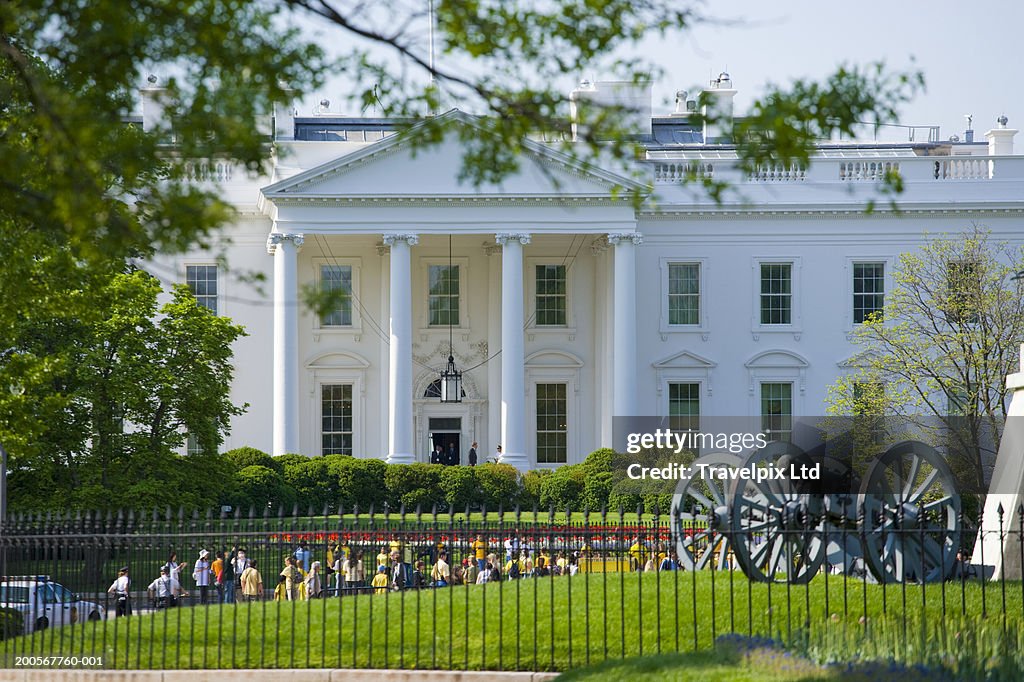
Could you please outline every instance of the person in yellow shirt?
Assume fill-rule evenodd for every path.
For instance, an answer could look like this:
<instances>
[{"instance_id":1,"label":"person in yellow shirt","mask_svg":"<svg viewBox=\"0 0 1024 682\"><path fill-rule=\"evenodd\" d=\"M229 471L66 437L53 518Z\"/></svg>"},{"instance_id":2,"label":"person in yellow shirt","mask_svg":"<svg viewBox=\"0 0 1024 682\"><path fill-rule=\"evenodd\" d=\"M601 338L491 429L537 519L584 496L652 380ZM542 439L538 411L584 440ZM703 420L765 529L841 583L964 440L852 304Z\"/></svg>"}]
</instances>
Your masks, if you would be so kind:
<instances>
[{"instance_id":1,"label":"person in yellow shirt","mask_svg":"<svg viewBox=\"0 0 1024 682\"><path fill-rule=\"evenodd\" d=\"M390 553L387 546L382 546L380 551L376 557L377 565L388 565L390 558Z\"/></svg>"},{"instance_id":2,"label":"person in yellow shirt","mask_svg":"<svg viewBox=\"0 0 1024 682\"><path fill-rule=\"evenodd\" d=\"M482 572L486 569L487 559L487 552L488 546L482 535L477 535L476 540L472 543L471 547L475 554L475 556L478 572Z\"/></svg>"},{"instance_id":3,"label":"person in yellow shirt","mask_svg":"<svg viewBox=\"0 0 1024 682\"><path fill-rule=\"evenodd\" d=\"M378 570L371 582L372 585L376 594L386 594L388 591L389 581L387 573L387 566L382 564L378 566Z\"/></svg>"},{"instance_id":4,"label":"person in yellow shirt","mask_svg":"<svg viewBox=\"0 0 1024 682\"><path fill-rule=\"evenodd\" d=\"M639 571L643 569L646 552L646 548L641 538L638 536L629 550L630 564L630 571Z\"/></svg>"}]
</instances>

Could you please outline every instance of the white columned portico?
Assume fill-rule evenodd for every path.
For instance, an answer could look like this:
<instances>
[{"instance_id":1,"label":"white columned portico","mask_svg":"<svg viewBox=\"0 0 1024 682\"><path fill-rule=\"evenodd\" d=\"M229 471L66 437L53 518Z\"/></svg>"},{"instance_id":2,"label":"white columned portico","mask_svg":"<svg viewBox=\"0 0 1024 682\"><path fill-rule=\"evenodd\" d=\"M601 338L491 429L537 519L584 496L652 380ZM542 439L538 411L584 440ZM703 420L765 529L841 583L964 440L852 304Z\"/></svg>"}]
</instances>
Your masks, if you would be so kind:
<instances>
[{"instance_id":1,"label":"white columned portico","mask_svg":"<svg viewBox=\"0 0 1024 682\"><path fill-rule=\"evenodd\" d=\"M387 462L392 463L414 463L413 393L412 346L413 340L412 317L411 246L418 244L417 234L383 234L383 242L390 247L390 313L388 449Z\"/></svg>"},{"instance_id":2,"label":"white columned portico","mask_svg":"<svg viewBox=\"0 0 1024 682\"><path fill-rule=\"evenodd\" d=\"M523 257L522 246L530 243L530 235L523 233L497 233L496 242L502 246L501 335L501 443L503 451L500 461L523 471L530 467L530 462L525 450L525 379L523 318L524 308L523 277Z\"/></svg>"},{"instance_id":3,"label":"white columned portico","mask_svg":"<svg viewBox=\"0 0 1024 682\"><path fill-rule=\"evenodd\" d=\"M299 430L298 405L299 401L298 316L297 252L305 240L302 234L271 233L268 238L267 251L274 256L274 339L273 456L299 452Z\"/></svg>"},{"instance_id":4,"label":"white columned portico","mask_svg":"<svg viewBox=\"0 0 1024 682\"><path fill-rule=\"evenodd\" d=\"M608 240L614 249L613 351L613 381L612 385L613 405L613 416L635 416L637 408L636 331L637 316L635 246L642 244L642 235L634 232L608 234Z\"/></svg>"}]
</instances>

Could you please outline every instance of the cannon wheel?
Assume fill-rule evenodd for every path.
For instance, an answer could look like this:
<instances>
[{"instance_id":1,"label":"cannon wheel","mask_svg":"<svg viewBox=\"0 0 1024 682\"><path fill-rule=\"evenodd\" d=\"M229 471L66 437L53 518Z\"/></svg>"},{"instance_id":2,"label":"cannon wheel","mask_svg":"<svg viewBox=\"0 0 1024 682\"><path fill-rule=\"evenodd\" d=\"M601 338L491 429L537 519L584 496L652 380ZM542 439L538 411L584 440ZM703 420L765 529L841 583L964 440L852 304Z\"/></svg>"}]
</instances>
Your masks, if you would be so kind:
<instances>
[{"instance_id":1,"label":"cannon wheel","mask_svg":"<svg viewBox=\"0 0 1024 682\"><path fill-rule=\"evenodd\" d=\"M960 521L961 502L953 474L947 463L935 449L918 441L904 441L892 447L871 464L861 486L859 500L862 516L859 524L866 561L869 569L880 582L931 582L950 577L954 572L961 534Z\"/></svg>"},{"instance_id":2,"label":"cannon wheel","mask_svg":"<svg viewBox=\"0 0 1024 682\"><path fill-rule=\"evenodd\" d=\"M736 561L748 578L763 582L807 583L817 574L825 558L826 546L821 496L805 493L799 482L784 480L736 480L732 486L732 538ZM791 464L811 463L810 459L798 446L783 442L774 442L752 453L745 461L744 466L748 471L776 467L788 471Z\"/></svg>"},{"instance_id":3,"label":"cannon wheel","mask_svg":"<svg viewBox=\"0 0 1024 682\"><path fill-rule=\"evenodd\" d=\"M743 460L737 455L726 453L712 453L696 459L690 466L690 478L680 481L673 496L670 518L680 564L688 570L714 569L724 567L730 552L728 517L729 480L711 477L711 467L740 468Z\"/></svg>"}]
</instances>

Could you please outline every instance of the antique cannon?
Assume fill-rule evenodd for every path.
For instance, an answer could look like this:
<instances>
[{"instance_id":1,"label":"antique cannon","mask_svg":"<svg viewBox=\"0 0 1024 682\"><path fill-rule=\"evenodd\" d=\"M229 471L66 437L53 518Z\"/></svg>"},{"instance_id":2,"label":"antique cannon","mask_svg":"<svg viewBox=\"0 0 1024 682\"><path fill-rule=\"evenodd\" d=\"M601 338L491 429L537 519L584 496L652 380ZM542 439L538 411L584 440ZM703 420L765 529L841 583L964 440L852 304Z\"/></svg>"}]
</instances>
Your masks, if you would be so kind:
<instances>
[{"instance_id":1,"label":"antique cannon","mask_svg":"<svg viewBox=\"0 0 1024 682\"><path fill-rule=\"evenodd\" d=\"M798 583L807 583L823 569L869 577L881 582L928 582L947 578L955 571L961 531L960 498L952 471L941 455L932 447L918 441L902 441L868 461L863 476L858 476L851 463L825 455L811 455L788 442L773 442L743 458L718 452L698 458L690 467L690 478L680 481L673 498L671 520L680 562L688 569L740 568L751 580Z\"/></svg>"}]
</instances>

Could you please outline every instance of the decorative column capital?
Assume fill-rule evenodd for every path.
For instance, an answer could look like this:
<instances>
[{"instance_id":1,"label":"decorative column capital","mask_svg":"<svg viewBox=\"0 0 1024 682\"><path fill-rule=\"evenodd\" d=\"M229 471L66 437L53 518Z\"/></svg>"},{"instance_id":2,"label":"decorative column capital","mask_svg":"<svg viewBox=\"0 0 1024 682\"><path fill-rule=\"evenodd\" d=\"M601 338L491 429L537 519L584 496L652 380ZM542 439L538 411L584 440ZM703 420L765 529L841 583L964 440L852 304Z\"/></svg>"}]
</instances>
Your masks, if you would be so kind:
<instances>
[{"instance_id":1,"label":"decorative column capital","mask_svg":"<svg viewBox=\"0 0 1024 682\"><path fill-rule=\"evenodd\" d=\"M398 241L405 241L410 246L415 246L418 242L419 238L417 234L405 233L387 233L383 235L383 243L387 246L391 246Z\"/></svg>"},{"instance_id":2,"label":"decorative column capital","mask_svg":"<svg viewBox=\"0 0 1024 682\"><path fill-rule=\"evenodd\" d=\"M622 232L618 233L609 233L607 236L607 241L612 245L617 245L627 241L631 241L633 245L638 245L642 244L643 238L641 233L635 232Z\"/></svg>"},{"instance_id":3,"label":"decorative column capital","mask_svg":"<svg viewBox=\"0 0 1024 682\"><path fill-rule=\"evenodd\" d=\"M528 233L522 233L505 232L501 233L495 233L495 242L503 246L510 241L518 241L523 245L529 244L531 240L531 235Z\"/></svg>"},{"instance_id":4,"label":"decorative column capital","mask_svg":"<svg viewBox=\"0 0 1024 682\"><path fill-rule=\"evenodd\" d=\"M268 236L267 243L267 252L272 255L276 252L277 246L286 240L292 241L297 250L304 244L304 235L296 233L272 233Z\"/></svg>"}]
</instances>

